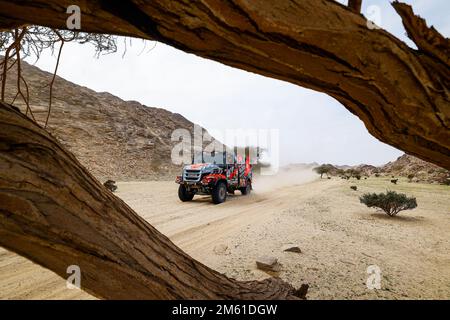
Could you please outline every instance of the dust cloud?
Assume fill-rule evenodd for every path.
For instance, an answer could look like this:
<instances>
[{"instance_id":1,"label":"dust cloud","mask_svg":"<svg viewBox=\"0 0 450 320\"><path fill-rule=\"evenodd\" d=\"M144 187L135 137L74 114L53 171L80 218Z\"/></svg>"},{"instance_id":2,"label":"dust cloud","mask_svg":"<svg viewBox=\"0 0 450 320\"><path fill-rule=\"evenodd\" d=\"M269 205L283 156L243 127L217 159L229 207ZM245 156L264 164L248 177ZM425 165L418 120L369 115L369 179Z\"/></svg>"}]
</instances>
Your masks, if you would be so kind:
<instances>
[{"instance_id":1,"label":"dust cloud","mask_svg":"<svg viewBox=\"0 0 450 320\"><path fill-rule=\"evenodd\" d=\"M312 167L307 166L293 165L281 167L276 175L261 175L258 173L254 173L254 177L252 186L255 193L262 193L271 192L284 187L300 185L306 183L310 182L317 179L318 175L312 170Z\"/></svg>"}]
</instances>

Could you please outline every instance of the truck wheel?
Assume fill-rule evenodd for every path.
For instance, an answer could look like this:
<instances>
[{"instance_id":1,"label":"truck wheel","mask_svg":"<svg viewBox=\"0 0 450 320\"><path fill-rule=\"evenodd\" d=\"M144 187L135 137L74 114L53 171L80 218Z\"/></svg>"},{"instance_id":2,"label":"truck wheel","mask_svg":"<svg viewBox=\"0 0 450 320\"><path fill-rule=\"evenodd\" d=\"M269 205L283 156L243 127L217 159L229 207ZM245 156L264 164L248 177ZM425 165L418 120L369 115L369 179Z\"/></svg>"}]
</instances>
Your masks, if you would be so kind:
<instances>
[{"instance_id":1,"label":"truck wheel","mask_svg":"<svg viewBox=\"0 0 450 320\"><path fill-rule=\"evenodd\" d=\"M227 187L225 182L221 181L219 181L212 191L212 200L214 204L218 204L222 203L226 200L227 194Z\"/></svg>"},{"instance_id":2,"label":"truck wheel","mask_svg":"<svg viewBox=\"0 0 450 320\"><path fill-rule=\"evenodd\" d=\"M243 194L241 195L249 195L251 192L251 183L248 182L246 187L240 188L241 193Z\"/></svg>"},{"instance_id":3,"label":"truck wheel","mask_svg":"<svg viewBox=\"0 0 450 320\"><path fill-rule=\"evenodd\" d=\"M184 202L190 201L193 199L194 195L194 193L189 192L185 186L184 185L180 185L178 191L178 195L180 200Z\"/></svg>"}]
</instances>

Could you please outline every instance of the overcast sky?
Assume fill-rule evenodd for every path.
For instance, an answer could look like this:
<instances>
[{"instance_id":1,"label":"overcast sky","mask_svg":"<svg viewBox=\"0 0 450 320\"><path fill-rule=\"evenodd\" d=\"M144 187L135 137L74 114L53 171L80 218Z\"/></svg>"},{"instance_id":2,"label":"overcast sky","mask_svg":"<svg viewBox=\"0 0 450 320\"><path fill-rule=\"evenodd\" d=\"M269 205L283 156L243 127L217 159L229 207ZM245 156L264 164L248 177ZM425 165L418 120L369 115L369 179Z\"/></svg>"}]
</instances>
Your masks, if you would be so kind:
<instances>
[{"instance_id":1,"label":"overcast sky","mask_svg":"<svg viewBox=\"0 0 450 320\"><path fill-rule=\"evenodd\" d=\"M361 121L350 113L339 103L326 95L283 82L236 69L177 50L158 42L152 51L140 54L144 44L139 40L135 40L122 59L123 49L118 53L95 58L92 47L66 43L58 75L68 80L100 92L107 91L125 100L135 100L149 106L160 107L178 113L208 129L245 128L265 129L274 128L280 130L280 164L308 162L343 164L356 164L365 163L379 165L397 158L402 152L378 141L369 134ZM450 32L450 0L411 0L406 2L412 4L415 11L447 37ZM400 20L387 0L363 0L363 12L367 16L374 16L373 4L380 8L381 26L409 44ZM48 51L35 65L47 71L53 71L55 59ZM152 42L147 44L147 49L155 46Z\"/></svg>"}]
</instances>

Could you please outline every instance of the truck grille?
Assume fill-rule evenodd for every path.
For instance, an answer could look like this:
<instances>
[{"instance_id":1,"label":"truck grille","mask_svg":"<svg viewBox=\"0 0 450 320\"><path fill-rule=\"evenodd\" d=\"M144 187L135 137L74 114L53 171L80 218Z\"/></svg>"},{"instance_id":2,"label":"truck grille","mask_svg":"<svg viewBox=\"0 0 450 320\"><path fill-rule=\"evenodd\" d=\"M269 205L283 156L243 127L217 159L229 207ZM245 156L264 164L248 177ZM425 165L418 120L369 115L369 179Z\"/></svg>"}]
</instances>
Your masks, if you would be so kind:
<instances>
[{"instance_id":1,"label":"truck grille","mask_svg":"<svg viewBox=\"0 0 450 320\"><path fill-rule=\"evenodd\" d=\"M201 171L199 170L185 170L183 176L183 181L188 182L199 182L201 177Z\"/></svg>"}]
</instances>

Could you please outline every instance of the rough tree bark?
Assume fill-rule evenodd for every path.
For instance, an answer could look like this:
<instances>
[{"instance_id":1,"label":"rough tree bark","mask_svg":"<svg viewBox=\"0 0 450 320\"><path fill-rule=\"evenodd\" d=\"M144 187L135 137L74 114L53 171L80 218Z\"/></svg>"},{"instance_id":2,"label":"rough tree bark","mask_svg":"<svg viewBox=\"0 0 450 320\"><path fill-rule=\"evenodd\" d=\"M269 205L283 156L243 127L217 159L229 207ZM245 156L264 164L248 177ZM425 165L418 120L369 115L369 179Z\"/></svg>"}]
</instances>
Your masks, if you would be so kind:
<instances>
[{"instance_id":1,"label":"rough tree bark","mask_svg":"<svg viewBox=\"0 0 450 320\"><path fill-rule=\"evenodd\" d=\"M99 298L118 299L289 299L304 298L307 287L296 290L290 285L277 278L272 278L266 281L240 282L229 278L192 259L104 187L84 169L71 153L67 151L44 129L10 106L0 103L0 245L24 256L65 278L68 265L77 265L81 267L83 289Z\"/></svg>"},{"instance_id":2,"label":"rough tree bark","mask_svg":"<svg viewBox=\"0 0 450 320\"><path fill-rule=\"evenodd\" d=\"M420 50L414 50L384 30L368 28L367 22L363 16L334 1L286 0L273 1L269 0L210 0L188 1L158 0L94 0L90 1L60 0L0 0L0 12L3 19L0 27L7 28L23 24L38 24L58 28L65 28L66 8L72 4L78 4L82 11L82 29L86 31L120 34L158 40L178 48L228 65L297 84L332 96L363 121L371 134L380 140L425 160L450 169L450 119L449 86L450 78L448 57L449 41L430 28L412 13L409 6L396 2L392 3L401 16L408 33Z\"/></svg>"}]
</instances>

